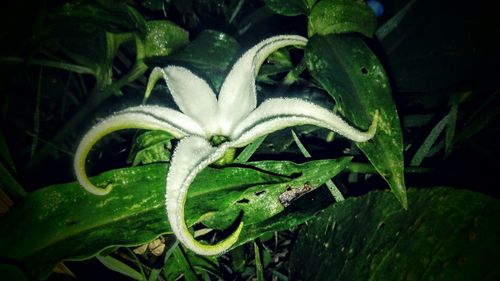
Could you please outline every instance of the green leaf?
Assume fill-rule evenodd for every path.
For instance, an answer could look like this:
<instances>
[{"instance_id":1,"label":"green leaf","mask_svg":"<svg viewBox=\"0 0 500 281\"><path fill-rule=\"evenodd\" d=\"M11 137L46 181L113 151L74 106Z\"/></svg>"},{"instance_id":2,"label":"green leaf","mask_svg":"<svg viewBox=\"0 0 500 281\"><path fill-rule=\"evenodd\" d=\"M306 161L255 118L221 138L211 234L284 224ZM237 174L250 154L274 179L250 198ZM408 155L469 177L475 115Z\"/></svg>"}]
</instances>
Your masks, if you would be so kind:
<instances>
[{"instance_id":1,"label":"green leaf","mask_svg":"<svg viewBox=\"0 0 500 281\"><path fill-rule=\"evenodd\" d=\"M368 37L372 37L375 31L377 24L375 15L371 9L366 5L364 1L352 0L322 0L314 6L309 16L308 25L308 35L311 37L316 34L322 35L355 32L360 33Z\"/></svg>"},{"instance_id":2,"label":"green leaf","mask_svg":"<svg viewBox=\"0 0 500 281\"><path fill-rule=\"evenodd\" d=\"M366 129L371 122L377 109L380 117L376 135L369 141L355 144L362 150L379 173L388 183L393 192L404 208L407 207L406 190L404 178L403 142L399 118L392 98L390 86L385 71L377 58L362 40L352 35L330 35L326 36L316 36L310 39L305 51L305 60L310 73L335 100L342 114L357 127Z\"/></svg>"},{"instance_id":3,"label":"green leaf","mask_svg":"<svg viewBox=\"0 0 500 281\"><path fill-rule=\"evenodd\" d=\"M204 272L209 271L213 271L217 272L218 265L217 260L215 257L200 256L190 251L186 251L177 243L172 250L172 255L166 262L163 268L163 275L166 280L178 280L179 276L183 275L185 280L193 280L198 281L199 279L195 276L198 274L200 275Z\"/></svg>"},{"instance_id":4,"label":"green leaf","mask_svg":"<svg viewBox=\"0 0 500 281\"><path fill-rule=\"evenodd\" d=\"M260 248L256 242L253 242L254 254L255 259L256 277L257 281L264 281L264 274L263 265L261 259L261 253Z\"/></svg>"},{"instance_id":5,"label":"green leaf","mask_svg":"<svg viewBox=\"0 0 500 281\"><path fill-rule=\"evenodd\" d=\"M145 55L147 58L162 57L169 55L173 51L189 43L189 33L177 25L167 20L158 20L154 21L148 21L146 24L146 36L144 41Z\"/></svg>"},{"instance_id":6,"label":"green leaf","mask_svg":"<svg viewBox=\"0 0 500 281\"><path fill-rule=\"evenodd\" d=\"M453 149L457 124L458 112L459 105L461 101L471 94L471 92L465 92L463 93L456 94L449 98L451 99L449 101L450 110L448 114L449 117L445 132L445 157L448 157Z\"/></svg>"},{"instance_id":7,"label":"green leaf","mask_svg":"<svg viewBox=\"0 0 500 281\"><path fill-rule=\"evenodd\" d=\"M243 163L247 162L250 158L261 145L264 141L266 139L267 135L265 135L258 138L250 144L244 148L233 162L238 163Z\"/></svg>"},{"instance_id":8,"label":"green leaf","mask_svg":"<svg viewBox=\"0 0 500 281\"><path fill-rule=\"evenodd\" d=\"M491 93L488 97L484 98L478 94L478 99L482 99L482 101L475 111L471 114L470 114L463 127L457 134L456 138L456 142L464 142L480 133L482 131L489 129L489 127L500 114L500 89L497 89L495 92Z\"/></svg>"},{"instance_id":9,"label":"green leaf","mask_svg":"<svg viewBox=\"0 0 500 281\"><path fill-rule=\"evenodd\" d=\"M47 27L36 35L37 39L42 39L42 45L55 54L63 53L81 66L92 69L93 73L102 85L107 85L111 83L113 60L119 47L123 42L132 40L138 34L146 34L146 22L139 12L125 3L108 0L102 0L97 2L79 1L71 2L49 12L47 16Z\"/></svg>"},{"instance_id":10,"label":"green leaf","mask_svg":"<svg viewBox=\"0 0 500 281\"><path fill-rule=\"evenodd\" d=\"M429 153L436 142L438 138L446 127L449 122L450 112L438 122L430 132L428 136L427 136L422 144L415 153L409 164L412 166L419 166L425 158Z\"/></svg>"},{"instance_id":11,"label":"green leaf","mask_svg":"<svg viewBox=\"0 0 500 281\"><path fill-rule=\"evenodd\" d=\"M0 275L2 278L2 280L11 280L22 281L26 281L31 280L26 277L26 276L22 271L22 270L18 268L13 265L7 264L0 264Z\"/></svg>"},{"instance_id":12,"label":"green leaf","mask_svg":"<svg viewBox=\"0 0 500 281\"><path fill-rule=\"evenodd\" d=\"M287 16L308 15L315 1L295 0L264 0L265 5L276 13Z\"/></svg>"},{"instance_id":13,"label":"green leaf","mask_svg":"<svg viewBox=\"0 0 500 281\"><path fill-rule=\"evenodd\" d=\"M226 75L226 73L236 54L239 49L239 46L236 40L228 35L214 30L204 30L189 44L183 49L176 53L174 57L171 58L170 62L179 63L188 65L190 69L194 68L201 72L203 78L207 78L211 83L214 88L215 92L218 92Z\"/></svg>"},{"instance_id":14,"label":"green leaf","mask_svg":"<svg viewBox=\"0 0 500 281\"><path fill-rule=\"evenodd\" d=\"M18 183L14 175L15 171L15 166L12 158L10 152L9 148L2 130L0 130L0 189L1 189L7 192L7 194L15 200L19 199L27 195L27 194L23 187Z\"/></svg>"},{"instance_id":15,"label":"green leaf","mask_svg":"<svg viewBox=\"0 0 500 281\"><path fill-rule=\"evenodd\" d=\"M4 163L7 167L13 171L15 171L15 165L11 155L9 147L4 134L2 130L0 128L0 161Z\"/></svg>"},{"instance_id":16,"label":"green leaf","mask_svg":"<svg viewBox=\"0 0 500 281\"><path fill-rule=\"evenodd\" d=\"M500 276L498 264L500 257L498 246L500 242L500 201L475 192L448 188L433 188L425 190L410 189L408 195L411 208L405 212L386 192L373 192L359 198L350 198L327 209L302 229L291 256L290 280L493 280L498 280Z\"/></svg>"},{"instance_id":17,"label":"green leaf","mask_svg":"<svg viewBox=\"0 0 500 281\"><path fill-rule=\"evenodd\" d=\"M141 1L141 5L145 8L153 11L162 12L165 8L165 4L164 0L143 0L145 1Z\"/></svg>"},{"instance_id":18,"label":"green leaf","mask_svg":"<svg viewBox=\"0 0 500 281\"><path fill-rule=\"evenodd\" d=\"M99 1L73 1L65 4L49 13L48 19L58 24L70 23L83 23L106 28L107 31L114 32L140 31L142 34L146 29L146 23L142 15L137 10L126 4L126 1L101 0Z\"/></svg>"},{"instance_id":19,"label":"green leaf","mask_svg":"<svg viewBox=\"0 0 500 281\"><path fill-rule=\"evenodd\" d=\"M115 258L110 256L102 256L98 255L96 258L105 266L109 269L122 274L131 278L135 280L143 280L141 273L140 273L126 264Z\"/></svg>"},{"instance_id":20,"label":"green leaf","mask_svg":"<svg viewBox=\"0 0 500 281\"><path fill-rule=\"evenodd\" d=\"M168 162L170 161L172 146L170 141L174 138L166 132L162 131L148 131L138 135L135 139L127 162L132 164L132 166L136 166L140 164L147 164L157 162Z\"/></svg>"},{"instance_id":21,"label":"green leaf","mask_svg":"<svg viewBox=\"0 0 500 281\"><path fill-rule=\"evenodd\" d=\"M3 163L0 162L0 188L3 190L10 196L15 200L18 200L27 195L27 193L24 189L17 181L10 171L5 167Z\"/></svg>"},{"instance_id":22,"label":"green leaf","mask_svg":"<svg viewBox=\"0 0 500 281\"><path fill-rule=\"evenodd\" d=\"M186 217L191 217L195 212L205 214L199 219L202 219L203 224L211 228L227 228L232 224L240 211L244 212L243 220L245 225L240 235L240 238L236 245L253 240L257 237L252 234L252 229L251 225L259 222L263 219L269 218L279 214L286 209L277 198L289 188L302 188L306 183L316 188L321 185L344 169L351 160L351 157L345 157L337 160L330 160L325 162L319 161L314 161L303 164L305 166L301 169L292 170L292 166L286 165L279 168L280 162L269 161L261 162L251 162L248 164L265 171L274 171L279 175L286 175L279 178L269 178L267 182L257 185L250 186L248 182L242 181L241 179L233 180L231 192L217 187L212 187L211 191L215 192L219 189L216 197L204 199L203 204L193 201L187 203ZM206 181L221 182L217 185L222 187L227 179L221 176L215 177L209 174L204 174L207 178L200 177L196 178L201 181ZM217 213L212 212L219 209ZM274 166L267 166L272 163ZM285 164L289 162L282 162Z\"/></svg>"},{"instance_id":23,"label":"green leaf","mask_svg":"<svg viewBox=\"0 0 500 281\"><path fill-rule=\"evenodd\" d=\"M96 196L86 192L76 183L61 184L47 187L32 193L0 219L0 254L2 258L13 260L23 265L31 277L44 278L48 276L55 264L61 260L79 260L89 258L108 248L140 245L155 239L158 235L170 232L165 212L164 199L165 177L167 170L166 164L153 164L145 166L128 168L110 171L93 178L93 182L99 184L112 182L114 186L113 192L106 196ZM318 160L299 165L289 162L266 161L219 168L207 168L199 174L190 188L186 208L186 221L189 226L197 222L202 222L209 227L220 229L232 223L242 210L245 226L235 247L258 237L264 233L292 227L298 219L271 227L266 221L282 213L286 210L279 202L278 197L289 188L296 188L308 183L316 188L346 167L351 158L344 158L337 160Z\"/></svg>"}]
</instances>

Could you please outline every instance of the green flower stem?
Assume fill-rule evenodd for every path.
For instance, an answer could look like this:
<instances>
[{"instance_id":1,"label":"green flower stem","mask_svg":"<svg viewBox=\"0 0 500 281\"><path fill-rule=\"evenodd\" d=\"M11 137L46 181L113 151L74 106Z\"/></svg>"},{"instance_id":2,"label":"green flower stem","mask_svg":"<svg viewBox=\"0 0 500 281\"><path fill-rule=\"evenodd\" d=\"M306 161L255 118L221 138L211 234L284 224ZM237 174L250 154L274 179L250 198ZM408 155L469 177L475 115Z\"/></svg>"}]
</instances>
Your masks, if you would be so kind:
<instances>
[{"instance_id":1,"label":"green flower stem","mask_svg":"<svg viewBox=\"0 0 500 281\"><path fill-rule=\"evenodd\" d=\"M306 65L304 60L302 59L297 66L288 73L283 80L282 83L283 86L287 87L291 85L297 81L301 73L306 69Z\"/></svg>"},{"instance_id":2,"label":"green flower stem","mask_svg":"<svg viewBox=\"0 0 500 281\"><path fill-rule=\"evenodd\" d=\"M234 148L229 148L223 156L219 159L213 163L213 164L217 166L221 166L226 164L231 163L234 161L236 149Z\"/></svg>"}]
</instances>

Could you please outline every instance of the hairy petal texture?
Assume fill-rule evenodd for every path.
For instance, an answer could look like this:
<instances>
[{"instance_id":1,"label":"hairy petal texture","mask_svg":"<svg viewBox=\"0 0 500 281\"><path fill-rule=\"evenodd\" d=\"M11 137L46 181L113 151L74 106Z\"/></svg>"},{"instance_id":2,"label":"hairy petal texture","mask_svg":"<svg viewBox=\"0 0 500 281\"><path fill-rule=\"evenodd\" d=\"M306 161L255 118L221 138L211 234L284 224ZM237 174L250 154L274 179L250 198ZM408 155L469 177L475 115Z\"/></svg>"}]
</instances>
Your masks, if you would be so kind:
<instances>
[{"instance_id":1,"label":"hairy petal texture","mask_svg":"<svg viewBox=\"0 0 500 281\"><path fill-rule=\"evenodd\" d=\"M236 230L224 240L212 245L197 241L191 234L185 222L184 209L189 187L199 172L211 164L219 160L236 147L244 146L261 136L288 127L307 124L319 126L336 132L351 140L360 142L370 139L375 134L379 113L374 114L372 123L365 133L351 126L329 110L303 100L286 98L268 99L256 108L256 97L255 78L264 60L274 51L285 46L294 45L305 46L308 39L295 35L281 35L266 39L248 50L235 63L223 83L218 99L208 84L204 80L185 68L177 66L169 66L165 68L154 68L150 76L146 90L145 99L149 96L158 80L163 78L181 112L168 108L156 106L143 106L131 107L117 113L98 124L85 135L77 150L74 161L74 168L79 182L87 191L99 195L107 194L111 189L111 184L102 189L90 183L85 170L85 163L87 155L94 144L104 136L116 130L135 128L167 131L175 137L181 139L174 152L171 160L166 183L165 203L168 219L173 232L184 245L195 253L203 255L217 255L226 251L237 241L243 226L242 221ZM218 146L212 146L209 141L211 137L217 135L228 137L231 141L222 143Z\"/></svg>"},{"instance_id":2,"label":"hairy petal texture","mask_svg":"<svg viewBox=\"0 0 500 281\"><path fill-rule=\"evenodd\" d=\"M100 122L87 132L81 141L76 151L73 164L77 179L80 183L87 191L97 195L104 195L110 192L112 187L110 184L105 188L100 188L91 183L86 173L85 166L87 156L93 146L103 137L115 131L126 129L137 129L160 130L165 131L173 135L174 137L179 138L189 135L204 135L204 132L198 124L189 117L177 111L167 108L155 106L136 106L116 113Z\"/></svg>"},{"instance_id":3,"label":"hairy petal texture","mask_svg":"<svg viewBox=\"0 0 500 281\"><path fill-rule=\"evenodd\" d=\"M351 140L359 142L367 141L375 135L378 119L378 113L376 113L368 131L362 132L351 126L339 117L327 109L303 100L290 98L276 98L266 100L243 120L237 126L230 136L233 140L230 144L235 147L241 147L246 145L261 136L282 129L293 126L302 125L314 125L328 129L338 133Z\"/></svg>"},{"instance_id":4,"label":"hairy petal texture","mask_svg":"<svg viewBox=\"0 0 500 281\"><path fill-rule=\"evenodd\" d=\"M217 147L213 147L206 139L195 136L191 136L183 139L179 142L173 154L167 177L166 190L166 208L168 217L172 230L178 239L188 248L194 252L201 255L215 255L220 254L228 250L237 240L243 226L242 221L236 231L224 240L216 244L212 245L204 244L196 240L190 233L184 220L184 207L186 200L188 189L198 173L212 163L222 157L229 147L229 143L224 143Z\"/></svg>"},{"instance_id":5,"label":"hairy petal texture","mask_svg":"<svg viewBox=\"0 0 500 281\"><path fill-rule=\"evenodd\" d=\"M175 102L181 111L199 123L203 128L208 136L218 134L218 127L217 120L218 106L217 99L215 94L207 82L184 67L174 66L169 66L164 68L155 68L151 74L146 93L149 95L158 79L161 77L165 80Z\"/></svg>"},{"instance_id":6,"label":"hairy petal texture","mask_svg":"<svg viewBox=\"0 0 500 281\"><path fill-rule=\"evenodd\" d=\"M271 53L280 48L291 45L298 45L303 46L307 44L307 38L296 35L281 35L269 38L261 42L245 52L241 58L235 63L226 78L221 88L218 99L219 103L219 123L222 135L229 135L235 125L253 110L256 108L256 96L255 79L260 67L264 61Z\"/></svg>"}]
</instances>

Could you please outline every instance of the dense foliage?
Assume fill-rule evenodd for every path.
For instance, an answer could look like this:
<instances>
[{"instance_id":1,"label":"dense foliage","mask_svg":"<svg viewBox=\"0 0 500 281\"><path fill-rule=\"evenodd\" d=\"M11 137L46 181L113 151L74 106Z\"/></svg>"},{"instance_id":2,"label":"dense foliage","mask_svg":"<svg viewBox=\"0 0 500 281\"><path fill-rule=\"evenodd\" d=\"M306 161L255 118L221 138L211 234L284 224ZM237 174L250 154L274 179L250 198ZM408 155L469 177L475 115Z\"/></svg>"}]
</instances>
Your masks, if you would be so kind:
<instances>
[{"instance_id":1,"label":"dense foliage","mask_svg":"<svg viewBox=\"0 0 500 281\"><path fill-rule=\"evenodd\" d=\"M0 275L8 280L116 278L143 280L321 280L326 276L334 280L409 280L450 278L498 280L500 224L498 190L495 186L500 107L500 57L495 9L487 2L414 0L366 1L356 0L246 0L47 1L14 1L1 8L0 91ZM373 111L379 111L381 118L376 136L366 143L351 143L329 131L311 126L301 126L272 133L237 151L234 163L210 167L199 173L187 197L186 220L197 238L213 243L230 232L239 219L246 224L233 250L218 257L196 256L177 242L165 217L164 200L165 176L176 140L164 132L131 130L115 133L102 140L91 153L86 167L96 183L114 182L114 190L109 196L99 197L86 193L75 181L72 163L74 152L83 134L101 119L123 108L144 103L176 107L167 88L160 82L149 97L144 96L148 77L153 66L182 65L204 78L217 93L230 67L243 52L264 38L279 34L298 34L310 38L305 48L286 47L271 54L257 75L258 101L271 97L300 97L332 110L359 129L368 129ZM300 258L305 256L315 257L304 263Z\"/></svg>"}]
</instances>

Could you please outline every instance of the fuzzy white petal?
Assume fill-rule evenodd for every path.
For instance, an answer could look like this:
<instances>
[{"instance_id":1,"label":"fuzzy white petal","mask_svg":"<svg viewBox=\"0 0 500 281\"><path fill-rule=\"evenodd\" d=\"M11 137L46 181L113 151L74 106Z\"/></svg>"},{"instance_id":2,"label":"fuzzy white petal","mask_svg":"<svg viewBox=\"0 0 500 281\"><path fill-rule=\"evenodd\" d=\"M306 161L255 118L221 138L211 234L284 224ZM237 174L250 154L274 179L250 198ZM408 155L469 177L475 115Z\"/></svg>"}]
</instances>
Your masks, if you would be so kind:
<instances>
[{"instance_id":1,"label":"fuzzy white petal","mask_svg":"<svg viewBox=\"0 0 500 281\"><path fill-rule=\"evenodd\" d=\"M151 74L146 93L148 95L152 89L152 85L157 81L160 73L165 80L174 100L181 111L195 120L202 126L208 135L212 135L217 134L218 128L216 116L218 115L218 105L216 96L207 82L187 69L179 66L169 66L165 68L155 68Z\"/></svg>"},{"instance_id":2,"label":"fuzzy white petal","mask_svg":"<svg viewBox=\"0 0 500 281\"><path fill-rule=\"evenodd\" d=\"M298 99L286 98L277 98L275 99L269 99L265 101L242 121L238 125L230 136L233 140L230 144L235 147L241 147L248 144L260 136L288 127L300 125L313 125L325 128L336 132L353 141L362 142L372 138L375 133L378 118L376 113L368 131L364 132L358 130L347 123L329 110L306 101Z\"/></svg>"},{"instance_id":3,"label":"fuzzy white petal","mask_svg":"<svg viewBox=\"0 0 500 281\"><path fill-rule=\"evenodd\" d=\"M306 45L307 39L301 36L295 35L279 35L267 39L259 43L244 53L233 66L226 78L221 88L219 95L219 124L222 135L229 135L234 126L256 107L256 98L255 79L260 67L264 61L271 53L280 48L291 45Z\"/></svg>"},{"instance_id":4,"label":"fuzzy white petal","mask_svg":"<svg viewBox=\"0 0 500 281\"><path fill-rule=\"evenodd\" d=\"M216 255L224 252L237 241L238 237L243 225L241 222L237 230L224 240L216 244L212 245L203 244L196 240L190 233L186 225L184 218L184 207L188 189L198 173L210 164L222 157L229 147L229 143L225 143L217 147L212 147L210 143L202 137L191 136L183 139L179 142L173 154L170 167L168 172L166 190L166 208L169 222L173 232L183 245L196 253L203 255Z\"/></svg>"},{"instance_id":5,"label":"fuzzy white petal","mask_svg":"<svg viewBox=\"0 0 500 281\"><path fill-rule=\"evenodd\" d=\"M183 137L189 135L204 135L204 132L198 124L189 117L177 111L168 108L164 108L156 106L136 106L116 113L100 122L87 132L81 141L76 151L74 159L74 167L77 179L86 190L97 195L104 195L110 192L111 184L104 188L100 188L91 183L87 176L85 168L86 158L92 147L102 138L106 135L118 130L129 129L137 129L160 130L168 132L177 138Z\"/></svg>"}]
</instances>

